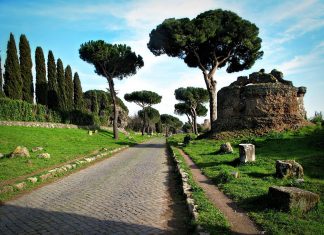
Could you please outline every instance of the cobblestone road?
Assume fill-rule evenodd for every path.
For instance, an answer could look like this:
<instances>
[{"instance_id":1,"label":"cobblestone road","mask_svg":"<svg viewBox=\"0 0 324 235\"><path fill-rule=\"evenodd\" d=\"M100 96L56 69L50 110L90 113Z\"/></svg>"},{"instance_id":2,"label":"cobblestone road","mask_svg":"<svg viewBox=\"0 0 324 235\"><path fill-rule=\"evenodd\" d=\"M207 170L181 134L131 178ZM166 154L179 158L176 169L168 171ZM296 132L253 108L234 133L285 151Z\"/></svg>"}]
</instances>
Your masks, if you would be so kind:
<instances>
[{"instance_id":1,"label":"cobblestone road","mask_svg":"<svg viewBox=\"0 0 324 235\"><path fill-rule=\"evenodd\" d=\"M156 139L134 147L117 154L113 157L71 175L59 181L43 187L8 203L0 207L0 234L168 234L172 233L185 234L184 230L179 231L171 224L178 224L172 210L174 202L170 199L170 194L168 190L168 176L170 172L165 151L165 141L161 139Z\"/></svg>"}]
</instances>

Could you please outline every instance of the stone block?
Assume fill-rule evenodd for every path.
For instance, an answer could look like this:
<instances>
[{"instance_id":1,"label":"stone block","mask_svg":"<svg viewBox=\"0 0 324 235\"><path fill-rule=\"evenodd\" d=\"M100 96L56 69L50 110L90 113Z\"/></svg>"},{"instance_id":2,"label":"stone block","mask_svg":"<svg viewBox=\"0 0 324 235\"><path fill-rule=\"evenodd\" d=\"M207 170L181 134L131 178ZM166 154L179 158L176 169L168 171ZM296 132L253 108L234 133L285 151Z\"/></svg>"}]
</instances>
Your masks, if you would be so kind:
<instances>
[{"instance_id":1,"label":"stone block","mask_svg":"<svg viewBox=\"0 0 324 235\"><path fill-rule=\"evenodd\" d=\"M29 152L27 148L22 146L17 146L13 152L12 152L10 156L11 158L18 157L30 157L30 156Z\"/></svg>"},{"instance_id":2,"label":"stone block","mask_svg":"<svg viewBox=\"0 0 324 235\"><path fill-rule=\"evenodd\" d=\"M50 154L48 153L43 153L36 156L39 158L48 159L50 158Z\"/></svg>"},{"instance_id":3,"label":"stone block","mask_svg":"<svg viewBox=\"0 0 324 235\"><path fill-rule=\"evenodd\" d=\"M53 177L54 176L50 173L46 173L48 174L44 174L40 176L41 180L44 181Z\"/></svg>"},{"instance_id":4,"label":"stone block","mask_svg":"<svg viewBox=\"0 0 324 235\"><path fill-rule=\"evenodd\" d=\"M15 184L14 187L19 190L21 190L25 188L27 186L25 182L20 182L22 183Z\"/></svg>"},{"instance_id":5,"label":"stone block","mask_svg":"<svg viewBox=\"0 0 324 235\"><path fill-rule=\"evenodd\" d=\"M319 195L309 191L294 187L272 186L269 189L268 194L270 201L271 206L283 210L288 211L296 209L299 210L303 212L307 212L308 211L317 205L320 199Z\"/></svg>"},{"instance_id":6,"label":"stone block","mask_svg":"<svg viewBox=\"0 0 324 235\"><path fill-rule=\"evenodd\" d=\"M229 142L222 144L220 147L220 148L219 152L222 153L233 153L233 149L230 143Z\"/></svg>"},{"instance_id":7,"label":"stone block","mask_svg":"<svg viewBox=\"0 0 324 235\"><path fill-rule=\"evenodd\" d=\"M6 156L2 153L0 153L0 159L5 157Z\"/></svg>"},{"instance_id":8,"label":"stone block","mask_svg":"<svg viewBox=\"0 0 324 235\"><path fill-rule=\"evenodd\" d=\"M93 132L89 130L88 133L90 136L94 133Z\"/></svg>"},{"instance_id":9,"label":"stone block","mask_svg":"<svg viewBox=\"0 0 324 235\"><path fill-rule=\"evenodd\" d=\"M251 144L239 144L239 148L240 162L242 163L251 162L255 161L255 145Z\"/></svg>"},{"instance_id":10,"label":"stone block","mask_svg":"<svg viewBox=\"0 0 324 235\"><path fill-rule=\"evenodd\" d=\"M36 148L32 148L32 152L42 151L43 149L43 147L34 147Z\"/></svg>"},{"instance_id":11,"label":"stone block","mask_svg":"<svg viewBox=\"0 0 324 235\"><path fill-rule=\"evenodd\" d=\"M29 177L27 180L32 183L36 183L37 181L37 177Z\"/></svg>"},{"instance_id":12,"label":"stone block","mask_svg":"<svg viewBox=\"0 0 324 235\"><path fill-rule=\"evenodd\" d=\"M303 168L300 164L293 160L277 160L276 163L276 176L279 178L303 178L304 172L303 173Z\"/></svg>"},{"instance_id":13,"label":"stone block","mask_svg":"<svg viewBox=\"0 0 324 235\"><path fill-rule=\"evenodd\" d=\"M232 174L231 175L235 178L239 178L239 172L238 171L234 171L230 173Z\"/></svg>"}]
</instances>

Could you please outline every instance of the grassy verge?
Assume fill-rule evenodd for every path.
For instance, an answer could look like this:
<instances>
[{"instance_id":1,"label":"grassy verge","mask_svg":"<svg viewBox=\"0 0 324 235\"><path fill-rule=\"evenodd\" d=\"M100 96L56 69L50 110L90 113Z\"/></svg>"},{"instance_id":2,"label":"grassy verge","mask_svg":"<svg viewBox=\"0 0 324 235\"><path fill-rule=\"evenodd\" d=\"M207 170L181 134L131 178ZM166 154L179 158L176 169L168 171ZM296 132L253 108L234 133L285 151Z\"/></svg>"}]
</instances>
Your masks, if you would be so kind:
<instances>
[{"instance_id":1,"label":"grassy verge","mask_svg":"<svg viewBox=\"0 0 324 235\"><path fill-rule=\"evenodd\" d=\"M190 155L193 160L202 171L206 175L212 179L214 183L248 212L250 216L270 234L322 234L324 231L324 205L322 200L316 208L307 213L303 214L297 211L289 212L284 212L273 209L268 206L267 199L268 188L273 185L294 186L308 190L319 194L322 199L324 195L324 130L320 127L306 127L297 131L293 131L282 133L272 133L262 137L256 137L250 136L246 138L242 137L223 140L195 140L183 148L186 153ZM305 183L299 183L294 180L281 180L274 177L275 171L275 160L283 160L285 159L292 159L302 164L305 174ZM256 162L240 165L237 163L238 153L238 143L248 142L256 145ZM217 154L220 145L225 142L231 142L234 149L234 153L221 155ZM173 145L183 141L183 135L171 137L170 141ZM240 177L235 180L229 173L236 170L240 173Z\"/></svg>"},{"instance_id":2,"label":"grassy verge","mask_svg":"<svg viewBox=\"0 0 324 235\"><path fill-rule=\"evenodd\" d=\"M120 139L116 141L113 137L112 133L107 131L100 131L96 134L89 136L86 130L78 129L64 129L54 128L54 129L30 127L16 127L0 126L0 153L9 154L14 150L16 146L24 146L28 148L32 157L28 158L4 158L0 159L0 181L8 180L59 164L83 156L87 155L105 148L109 150L115 149L127 145L132 145L142 141L148 138L137 135L126 136L120 133ZM41 159L37 157L37 155L44 152L51 154L51 159ZM30 150L33 148L38 146L44 147L44 151L32 152Z\"/></svg>"},{"instance_id":3,"label":"grassy verge","mask_svg":"<svg viewBox=\"0 0 324 235\"><path fill-rule=\"evenodd\" d=\"M193 177L189 168L186 164L183 158L178 149L171 145L171 148L176 158L179 162L181 169L185 171L188 175L188 183L192 188L192 197L197 205L197 210L199 214L198 219L195 223L196 226L201 226L204 230L209 232L211 234L229 234L229 225L223 215L219 210L215 208L206 196L202 189L201 189L193 179Z\"/></svg>"}]
</instances>

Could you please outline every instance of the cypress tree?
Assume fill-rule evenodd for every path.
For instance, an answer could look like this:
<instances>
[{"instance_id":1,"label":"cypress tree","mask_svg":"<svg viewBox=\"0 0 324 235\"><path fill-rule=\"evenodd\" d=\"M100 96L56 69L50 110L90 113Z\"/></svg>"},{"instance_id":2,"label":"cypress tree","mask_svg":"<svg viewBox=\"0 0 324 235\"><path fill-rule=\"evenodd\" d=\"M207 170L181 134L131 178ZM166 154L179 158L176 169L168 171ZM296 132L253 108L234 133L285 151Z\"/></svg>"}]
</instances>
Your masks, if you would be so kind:
<instances>
[{"instance_id":1,"label":"cypress tree","mask_svg":"<svg viewBox=\"0 0 324 235\"><path fill-rule=\"evenodd\" d=\"M23 33L20 37L19 46L19 50L20 58L19 56L20 62L20 68L22 83L22 99L30 103L33 103L34 97L33 74L32 76L32 66L31 51L29 43L25 35Z\"/></svg>"},{"instance_id":2,"label":"cypress tree","mask_svg":"<svg viewBox=\"0 0 324 235\"><path fill-rule=\"evenodd\" d=\"M51 109L58 110L58 88L56 70L56 65L55 61L54 56L51 50L50 50L48 54L47 68L48 74L48 94L47 99L48 107Z\"/></svg>"},{"instance_id":3,"label":"cypress tree","mask_svg":"<svg viewBox=\"0 0 324 235\"><path fill-rule=\"evenodd\" d=\"M66 88L65 81L64 68L62 60L59 58L57 61L57 75L58 93L58 104L59 110L64 111L68 110L67 109L66 103Z\"/></svg>"},{"instance_id":4,"label":"cypress tree","mask_svg":"<svg viewBox=\"0 0 324 235\"><path fill-rule=\"evenodd\" d=\"M76 72L74 75L73 83L74 87L74 109L77 110L83 110L83 94L82 90L81 81L80 81L78 73Z\"/></svg>"},{"instance_id":5,"label":"cypress tree","mask_svg":"<svg viewBox=\"0 0 324 235\"><path fill-rule=\"evenodd\" d=\"M0 54L0 96L1 98L4 94L3 93L3 88L2 90L3 84L2 71L1 56Z\"/></svg>"},{"instance_id":6,"label":"cypress tree","mask_svg":"<svg viewBox=\"0 0 324 235\"><path fill-rule=\"evenodd\" d=\"M42 48L41 47L37 47L35 53L36 74L36 102L39 104L47 105L47 88L46 73L45 60Z\"/></svg>"},{"instance_id":7,"label":"cypress tree","mask_svg":"<svg viewBox=\"0 0 324 235\"><path fill-rule=\"evenodd\" d=\"M72 110L74 105L73 104L73 96L74 88L72 78L72 71L70 65L68 65L65 69L65 88L66 100L66 104L67 110Z\"/></svg>"},{"instance_id":8,"label":"cypress tree","mask_svg":"<svg viewBox=\"0 0 324 235\"><path fill-rule=\"evenodd\" d=\"M22 99L22 80L21 78L19 62L17 54L17 50L15 41L14 36L11 32L10 34L10 38L7 45L7 55L4 67L5 68L4 79L4 91L7 97L11 98L12 99Z\"/></svg>"}]
</instances>

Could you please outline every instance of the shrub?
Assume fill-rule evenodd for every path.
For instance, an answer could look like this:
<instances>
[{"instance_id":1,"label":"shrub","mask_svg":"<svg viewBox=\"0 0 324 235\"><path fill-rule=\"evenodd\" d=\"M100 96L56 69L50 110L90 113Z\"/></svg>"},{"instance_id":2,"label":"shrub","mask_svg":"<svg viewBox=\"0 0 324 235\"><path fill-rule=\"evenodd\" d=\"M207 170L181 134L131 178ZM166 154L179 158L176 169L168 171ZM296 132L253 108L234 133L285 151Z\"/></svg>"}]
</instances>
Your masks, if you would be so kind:
<instances>
[{"instance_id":1,"label":"shrub","mask_svg":"<svg viewBox=\"0 0 324 235\"><path fill-rule=\"evenodd\" d=\"M215 177L214 181L218 184L224 184L229 182L233 180L234 178L234 177L229 171L225 170L221 170L217 176Z\"/></svg>"},{"instance_id":2,"label":"shrub","mask_svg":"<svg viewBox=\"0 0 324 235\"><path fill-rule=\"evenodd\" d=\"M322 112L315 112L314 118L313 116L310 120L310 121L315 124L320 126L323 125L324 121L323 119Z\"/></svg>"},{"instance_id":3,"label":"shrub","mask_svg":"<svg viewBox=\"0 0 324 235\"><path fill-rule=\"evenodd\" d=\"M11 121L37 121L42 122L46 121L59 122L62 120L56 116L58 116L59 115L52 113L54 111L48 111L46 106L40 105L35 105L19 100L14 100L7 98L0 98L0 120ZM48 120L50 116L56 117L52 120Z\"/></svg>"}]
</instances>

